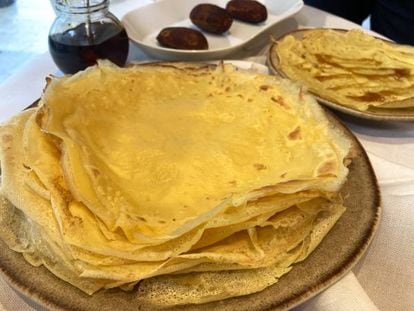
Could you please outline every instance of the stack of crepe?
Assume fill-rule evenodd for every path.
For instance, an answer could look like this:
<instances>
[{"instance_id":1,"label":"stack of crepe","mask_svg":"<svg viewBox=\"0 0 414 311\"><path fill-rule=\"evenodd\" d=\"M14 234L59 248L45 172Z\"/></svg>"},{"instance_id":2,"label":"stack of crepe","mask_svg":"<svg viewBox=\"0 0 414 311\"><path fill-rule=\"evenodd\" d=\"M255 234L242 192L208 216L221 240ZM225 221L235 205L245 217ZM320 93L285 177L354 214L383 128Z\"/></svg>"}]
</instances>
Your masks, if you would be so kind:
<instances>
[{"instance_id":1,"label":"stack of crepe","mask_svg":"<svg viewBox=\"0 0 414 311\"><path fill-rule=\"evenodd\" d=\"M10 248L21 253L33 266L44 265L54 274L89 294L105 288L132 289L137 282L140 299L161 304L201 303L259 291L274 283L296 263L306 258L316 247L344 211L339 192L347 177L347 165L351 142L341 131L332 126L315 100L289 81L237 69L229 65L214 67L183 64L158 64L121 69L106 62L73 76L51 79L38 107L22 112L1 127L1 181L0 235Z\"/></svg>"},{"instance_id":2,"label":"stack of crepe","mask_svg":"<svg viewBox=\"0 0 414 311\"><path fill-rule=\"evenodd\" d=\"M372 108L393 109L414 107L414 48L409 46L403 46L375 38L359 30L343 31L327 29L313 29L303 31L303 39L289 34L279 42L271 56L272 59L279 58L276 61L285 75L294 80L301 81L314 93L327 100L362 111Z\"/></svg>"}]
</instances>

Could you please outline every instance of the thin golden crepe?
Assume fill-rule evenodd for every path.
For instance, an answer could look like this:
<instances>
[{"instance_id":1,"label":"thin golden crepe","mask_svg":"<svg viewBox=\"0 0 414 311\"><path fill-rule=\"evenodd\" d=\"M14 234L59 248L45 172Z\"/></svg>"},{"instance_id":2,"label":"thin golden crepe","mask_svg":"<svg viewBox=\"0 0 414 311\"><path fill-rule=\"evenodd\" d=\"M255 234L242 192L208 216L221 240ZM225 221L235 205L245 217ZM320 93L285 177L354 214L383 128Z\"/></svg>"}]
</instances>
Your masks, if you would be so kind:
<instances>
[{"instance_id":1,"label":"thin golden crepe","mask_svg":"<svg viewBox=\"0 0 414 311\"><path fill-rule=\"evenodd\" d=\"M297 38L291 35L285 37L276 45L275 53L270 56L276 58L283 73L291 79L302 82L313 92L323 98L339 104L363 111L373 107L386 109L391 108L405 108L414 106L414 48L409 46L403 46L375 38L359 30L341 31L326 29L315 29L305 31L302 38Z\"/></svg>"},{"instance_id":2,"label":"thin golden crepe","mask_svg":"<svg viewBox=\"0 0 414 311\"><path fill-rule=\"evenodd\" d=\"M22 253L31 264L45 266L56 275L90 294L102 288L120 287L129 290L139 281L140 300L152 302L160 294L158 303L169 304L201 303L254 292L272 284L296 262L304 259L314 249L344 211L338 192L345 181L348 171L345 165L352 144L341 132L332 126L314 100L291 82L273 77L239 70L231 66L159 65L138 66L122 69L105 62L70 77L54 78L46 88L39 107L21 113L2 126L0 156L2 172L0 219L2 226L0 237L14 250ZM230 289L236 283L246 285L239 289ZM204 289L207 280L212 285Z\"/></svg>"}]
</instances>

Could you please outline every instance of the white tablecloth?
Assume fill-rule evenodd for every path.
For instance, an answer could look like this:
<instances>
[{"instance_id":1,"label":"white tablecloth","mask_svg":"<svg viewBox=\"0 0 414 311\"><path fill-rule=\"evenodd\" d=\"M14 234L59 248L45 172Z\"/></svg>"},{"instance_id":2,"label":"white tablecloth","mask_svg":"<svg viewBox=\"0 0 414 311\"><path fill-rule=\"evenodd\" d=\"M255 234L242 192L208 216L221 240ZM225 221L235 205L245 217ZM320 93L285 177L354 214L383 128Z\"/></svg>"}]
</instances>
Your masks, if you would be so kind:
<instances>
[{"instance_id":1,"label":"white tablecloth","mask_svg":"<svg viewBox=\"0 0 414 311\"><path fill-rule=\"evenodd\" d=\"M414 123L366 121L348 116L339 115L355 133L368 153L378 178L382 194L383 217L378 233L366 255L351 273L327 290L296 309L306 311L325 310L329 311L346 310L414 310L414 161ZM26 107L40 96L44 85L44 77L57 71L49 55L45 53L32 61L23 69L0 86L0 122ZM353 28L358 26L345 20L306 6L297 15L282 22L235 55L233 59L246 59L265 64L266 43L271 35L277 37L291 30L303 27ZM25 302L0 279L0 310L33 310L34 307ZM112 3L112 11L120 17L132 7L152 2L124 0ZM130 54L130 60L144 60L149 58L135 47Z\"/></svg>"}]
</instances>

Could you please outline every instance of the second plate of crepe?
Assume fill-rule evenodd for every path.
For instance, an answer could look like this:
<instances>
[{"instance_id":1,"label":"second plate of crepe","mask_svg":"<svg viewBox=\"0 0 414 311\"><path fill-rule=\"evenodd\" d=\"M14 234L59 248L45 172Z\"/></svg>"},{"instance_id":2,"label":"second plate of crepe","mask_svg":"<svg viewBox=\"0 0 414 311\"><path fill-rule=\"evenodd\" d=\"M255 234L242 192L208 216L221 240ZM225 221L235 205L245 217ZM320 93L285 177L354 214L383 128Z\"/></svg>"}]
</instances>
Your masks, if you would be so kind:
<instances>
[{"instance_id":1,"label":"second plate of crepe","mask_svg":"<svg viewBox=\"0 0 414 311\"><path fill-rule=\"evenodd\" d=\"M268 60L270 69L277 74L304 84L320 103L328 107L346 114L366 119L377 120L408 121L414 121L414 62L410 62L410 56L414 54L414 48L393 43L367 35L358 30L349 31L337 29L300 29L286 34L274 42L269 51Z\"/></svg>"}]
</instances>

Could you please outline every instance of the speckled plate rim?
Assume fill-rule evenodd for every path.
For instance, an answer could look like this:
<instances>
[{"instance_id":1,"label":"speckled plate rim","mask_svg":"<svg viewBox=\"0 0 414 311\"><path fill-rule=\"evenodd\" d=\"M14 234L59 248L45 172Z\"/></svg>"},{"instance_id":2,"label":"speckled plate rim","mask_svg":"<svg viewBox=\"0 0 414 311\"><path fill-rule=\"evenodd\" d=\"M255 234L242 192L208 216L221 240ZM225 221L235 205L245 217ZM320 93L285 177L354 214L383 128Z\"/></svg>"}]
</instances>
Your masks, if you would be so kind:
<instances>
[{"instance_id":1,"label":"speckled plate rim","mask_svg":"<svg viewBox=\"0 0 414 311\"><path fill-rule=\"evenodd\" d=\"M364 236L361 236L357 246L352 244L354 249L345 263L337 267L319 283L276 304L260 309L263 310L287 310L296 306L315 296L344 277L357 263L361 259L371 243L379 226L382 213L380 194L374 171L366 153L354 134L330 111L324 109L333 126L337 126L347 135L352 139L358 152L359 156L366 166L366 170L367 178L372 182L373 186L371 190L374 197L372 204L373 214L370 224L366 229ZM13 269L7 269L1 259L0 262L0 269L2 276L12 288L27 299L53 310L68 310L67 304L54 298L52 293L48 292L45 294L38 290L32 280L23 280L17 275ZM19 253L20 262L17 264L26 265L25 269L40 269L30 266ZM65 283L69 291L77 291L79 290L61 280L56 278L56 282ZM245 296L237 297L222 301L236 300L241 298L254 299L255 294ZM2 245L4 252L11 253L16 253L7 248L4 243L0 239L0 245ZM318 252L322 252L319 245L311 255ZM39 272L51 274L43 268L44 271L39 270ZM299 266L304 263L300 262L294 266ZM198 309L198 306L193 306L194 309ZM2 258L2 254L0 254L0 259ZM328 236L333 233L329 232Z\"/></svg>"},{"instance_id":2,"label":"speckled plate rim","mask_svg":"<svg viewBox=\"0 0 414 311\"><path fill-rule=\"evenodd\" d=\"M320 103L328 107L352 116L371 120L384 121L414 121L414 108L386 109L386 111L382 111L383 109L377 107L377 111L360 111L356 109L342 105L340 103L323 98L311 91L309 91ZM304 29L299 29L286 33L274 40L269 49L267 57L267 63L272 73L282 77L290 79L283 71L280 67L279 58L275 50L279 41L289 35L292 35L300 38L304 32L316 29L331 29L337 31L348 31L347 29L325 28L302 28ZM405 112L408 114L401 114L401 112ZM395 113L390 112L395 110Z\"/></svg>"}]
</instances>

